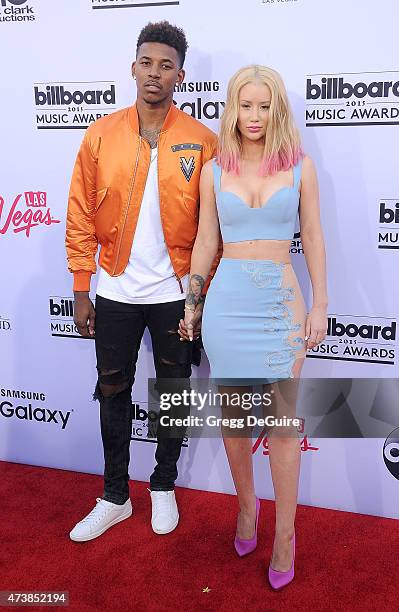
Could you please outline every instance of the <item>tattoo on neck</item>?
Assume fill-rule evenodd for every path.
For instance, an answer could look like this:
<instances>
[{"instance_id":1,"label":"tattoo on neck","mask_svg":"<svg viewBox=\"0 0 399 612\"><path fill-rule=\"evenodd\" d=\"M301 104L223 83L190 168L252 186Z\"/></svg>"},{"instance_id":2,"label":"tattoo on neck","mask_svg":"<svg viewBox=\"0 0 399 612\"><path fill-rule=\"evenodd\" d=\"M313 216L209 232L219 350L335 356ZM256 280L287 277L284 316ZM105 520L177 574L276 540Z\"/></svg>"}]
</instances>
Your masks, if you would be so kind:
<instances>
[{"instance_id":1,"label":"tattoo on neck","mask_svg":"<svg viewBox=\"0 0 399 612\"><path fill-rule=\"evenodd\" d=\"M140 124L140 133L142 137L146 139L149 143L151 148L155 148L157 145L161 128L160 128L153 130L148 130L144 129Z\"/></svg>"},{"instance_id":2,"label":"tattoo on neck","mask_svg":"<svg viewBox=\"0 0 399 612\"><path fill-rule=\"evenodd\" d=\"M187 291L186 298L186 305L192 305L196 306L204 302L204 297L201 295L205 282L203 277L197 274L193 274L190 278Z\"/></svg>"}]
</instances>

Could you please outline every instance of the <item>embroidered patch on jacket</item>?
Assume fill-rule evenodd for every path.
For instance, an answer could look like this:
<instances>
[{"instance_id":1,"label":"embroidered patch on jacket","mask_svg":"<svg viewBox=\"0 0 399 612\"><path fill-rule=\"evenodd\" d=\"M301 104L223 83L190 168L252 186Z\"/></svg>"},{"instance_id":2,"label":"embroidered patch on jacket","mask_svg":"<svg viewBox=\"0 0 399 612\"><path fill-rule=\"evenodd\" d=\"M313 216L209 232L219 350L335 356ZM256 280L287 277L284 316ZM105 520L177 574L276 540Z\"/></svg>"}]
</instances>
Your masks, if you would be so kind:
<instances>
[{"instance_id":1,"label":"embroidered patch on jacket","mask_svg":"<svg viewBox=\"0 0 399 612\"><path fill-rule=\"evenodd\" d=\"M184 157L180 157L180 161L181 169L187 181L188 182L189 182L191 178L195 168L195 161L193 156L188 159Z\"/></svg>"},{"instance_id":2,"label":"embroidered patch on jacket","mask_svg":"<svg viewBox=\"0 0 399 612\"><path fill-rule=\"evenodd\" d=\"M172 152L176 152L186 150L191 150L200 151L204 148L201 144L191 143L184 143L180 144L176 144L172 146L171 147Z\"/></svg>"}]
</instances>

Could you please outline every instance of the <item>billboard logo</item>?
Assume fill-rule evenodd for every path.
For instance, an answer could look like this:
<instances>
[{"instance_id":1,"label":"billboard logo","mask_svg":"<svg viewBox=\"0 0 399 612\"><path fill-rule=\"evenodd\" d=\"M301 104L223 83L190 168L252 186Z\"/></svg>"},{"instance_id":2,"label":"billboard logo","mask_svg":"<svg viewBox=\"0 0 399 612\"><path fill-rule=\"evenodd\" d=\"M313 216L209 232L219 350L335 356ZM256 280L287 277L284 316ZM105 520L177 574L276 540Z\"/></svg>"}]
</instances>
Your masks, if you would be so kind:
<instances>
[{"instance_id":1,"label":"billboard logo","mask_svg":"<svg viewBox=\"0 0 399 612\"><path fill-rule=\"evenodd\" d=\"M301 240L300 231L294 233L293 240L292 238L290 249L290 253L295 254L303 254L303 248Z\"/></svg>"},{"instance_id":2,"label":"billboard logo","mask_svg":"<svg viewBox=\"0 0 399 612\"><path fill-rule=\"evenodd\" d=\"M158 411L151 409L147 402L136 402L132 404L132 433L131 440L136 441L157 443ZM184 447L188 447L188 439L184 437L182 445Z\"/></svg>"},{"instance_id":3,"label":"billboard logo","mask_svg":"<svg viewBox=\"0 0 399 612\"><path fill-rule=\"evenodd\" d=\"M116 109L116 90L114 82L95 82L79 83L73 82L61 84L57 83L36 83L33 90L36 114L35 119L37 129L85 129L92 123Z\"/></svg>"},{"instance_id":4,"label":"billboard logo","mask_svg":"<svg viewBox=\"0 0 399 612\"><path fill-rule=\"evenodd\" d=\"M158 6L156 7L178 5L180 4L179 0L160 0L156 1L152 0L142 0L139 2L132 0L91 0L92 9L111 9L124 8L151 7Z\"/></svg>"},{"instance_id":5,"label":"billboard logo","mask_svg":"<svg viewBox=\"0 0 399 612\"><path fill-rule=\"evenodd\" d=\"M10 331L11 329L11 322L9 318L6 318L0 315L0 332L5 331L3 332Z\"/></svg>"},{"instance_id":6,"label":"billboard logo","mask_svg":"<svg viewBox=\"0 0 399 612\"><path fill-rule=\"evenodd\" d=\"M83 338L79 333L77 328L74 323L73 319L74 315L74 301L73 297L54 296L50 296L49 301L50 329L52 337L79 338Z\"/></svg>"},{"instance_id":7,"label":"billboard logo","mask_svg":"<svg viewBox=\"0 0 399 612\"><path fill-rule=\"evenodd\" d=\"M378 234L378 249L399 249L399 199L385 199L380 201L379 205Z\"/></svg>"},{"instance_id":8,"label":"billboard logo","mask_svg":"<svg viewBox=\"0 0 399 612\"><path fill-rule=\"evenodd\" d=\"M377 364L395 365L397 330L397 320L384 317L366 317L359 315L344 315L334 314L328 316L328 325L326 337L322 343L309 351L307 357L313 358Z\"/></svg>"},{"instance_id":9,"label":"billboard logo","mask_svg":"<svg viewBox=\"0 0 399 612\"><path fill-rule=\"evenodd\" d=\"M306 99L305 122L307 127L330 126L348 126L399 125L399 72L387 72L378 73L353 73L308 75L306 82Z\"/></svg>"}]
</instances>

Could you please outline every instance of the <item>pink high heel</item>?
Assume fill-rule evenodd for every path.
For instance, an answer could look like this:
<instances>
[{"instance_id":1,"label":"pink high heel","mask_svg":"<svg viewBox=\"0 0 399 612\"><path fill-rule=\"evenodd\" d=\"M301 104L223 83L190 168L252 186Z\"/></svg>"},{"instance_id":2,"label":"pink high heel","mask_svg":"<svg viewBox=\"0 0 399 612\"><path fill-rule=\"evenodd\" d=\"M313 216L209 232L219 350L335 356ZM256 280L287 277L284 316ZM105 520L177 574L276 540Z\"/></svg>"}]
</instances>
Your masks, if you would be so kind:
<instances>
[{"instance_id":1,"label":"pink high heel","mask_svg":"<svg viewBox=\"0 0 399 612\"><path fill-rule=\"evenodd\" d=\"M294 576L295 545L295 532L292 539L293 547L293 559L291 567L288 571L284 572L278 571L271 568L270 563L269 566L268 575L270 586L276 591L281 589L287 585L293 580Z\"/></svg>"},{"instance_id":2,"label":"pink high heel","mask_svg":"<svg viewBox=\"0 0 399 612\"><path fill-rule=\"evenodd\" d=\"M259 516L260 508L260 501L256 496L256 516L255 531L254 536L250 539L241 539L236 536L234 542L234 546L237 553L240 557L242 557L250 553L256 549L257 543L257 533Z\"/></svg>"}]
</instances>

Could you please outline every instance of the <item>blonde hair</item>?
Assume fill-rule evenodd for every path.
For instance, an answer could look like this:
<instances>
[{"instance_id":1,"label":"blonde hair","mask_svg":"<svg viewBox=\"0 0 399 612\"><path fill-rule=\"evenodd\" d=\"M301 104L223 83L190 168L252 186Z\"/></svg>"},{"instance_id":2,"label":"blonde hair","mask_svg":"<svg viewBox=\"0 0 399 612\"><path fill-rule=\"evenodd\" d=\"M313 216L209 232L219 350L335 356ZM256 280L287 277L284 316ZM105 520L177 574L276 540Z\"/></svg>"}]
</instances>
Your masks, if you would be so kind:
<instances>
[{"instance_id":1,"label":"blonde hair","mask_svg":"<svg viewBox=\"0 0 399 612\"><path fill-rule=\"evenodd\" d=\"M239 110L239 93L243 86L250 83L262 83L270 89L271 95L268 123L266 131L264 154L258 172L262 176L271 175L282 170L288 170L299 162L304 156L301 144L299 132L295 125L284 83L279 73L268 67L256 65L250 65L237 71L229 81L225 108L221 120L217 161L225 172L240 173L240 163L242 152L241 137L237 126Z\"/></svg>"}]
</instances>

